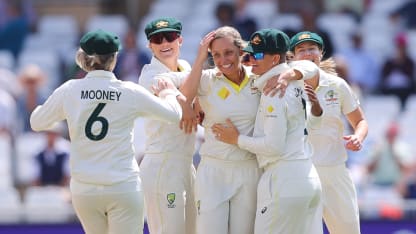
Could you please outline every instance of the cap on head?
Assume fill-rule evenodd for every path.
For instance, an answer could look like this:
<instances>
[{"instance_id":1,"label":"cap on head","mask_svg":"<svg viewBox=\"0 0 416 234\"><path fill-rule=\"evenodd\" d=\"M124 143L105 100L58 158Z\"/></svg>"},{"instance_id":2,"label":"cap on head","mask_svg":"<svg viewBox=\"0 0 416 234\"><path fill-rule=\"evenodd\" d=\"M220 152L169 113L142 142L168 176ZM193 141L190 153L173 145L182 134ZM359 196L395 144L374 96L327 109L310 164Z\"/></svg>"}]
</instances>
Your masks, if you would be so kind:
<instances>
[{"instance_id":1,"label":"cap on head","mask_svg":"<svg viewBox=\"0 0 416 234\"><path fill-rule=\"evenodd\" d=\"M80 46L84 52L90 55L96 54L101 55L109 54L117 52L121 49L121 43L119 37L109 32L99 29L98 30L87 32L80 40Z\"/></svg>"},{"instance_id":2,"label":"cap on head","mask_svg":"<svg viewBox=\"0 0 416 234\"><path fill-rule=\"evenodd\" d=\"M182 26L181 22L174 18L170 17L165 17L163 18L159 18L148 23L145 28L145 33L148 40L151 36L157 33L164 32L176 32L181 33L182 27Z\"/></svg>"},{"instance_id":3,"label":"cap on head","mask_svg":"<svg viewBox=\"0 0 416 234\"><path fill-rule=\"evenodd\" d=\"M290 50L293 51L295 47L301 43L308 41L313 42L315 42L322 50L324 47L323 39L317 34L312 32L306 31L302 31L304 32L300 32L293 36L290 41Z\"/></svg>"},{"instance_id":4,"label":"cap on head","mask_svg":"<svg viewBox=\"0 0 416 234\"><path fill-rule=\"evenodd\" d=\"M264 29L257 31L251 35L250 40L247 46L242 50L249 53L257 53L261 52L266 53L284 53L288 51L289 45L289 39L287 35L283 32L279 30L275 29Z\"/></svg>"}]
</instances>

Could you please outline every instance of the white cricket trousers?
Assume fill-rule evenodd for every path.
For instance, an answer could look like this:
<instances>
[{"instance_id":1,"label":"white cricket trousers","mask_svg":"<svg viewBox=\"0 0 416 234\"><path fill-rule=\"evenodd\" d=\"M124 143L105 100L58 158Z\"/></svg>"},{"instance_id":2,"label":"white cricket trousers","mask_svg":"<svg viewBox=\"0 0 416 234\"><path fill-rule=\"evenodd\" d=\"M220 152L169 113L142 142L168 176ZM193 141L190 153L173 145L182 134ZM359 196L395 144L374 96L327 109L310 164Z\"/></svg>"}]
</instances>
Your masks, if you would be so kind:
<instances>
[{"instance_id":1,"label":"white cricket trousers","mask_svg":"<svg viewBox=\"0 0 416 234\"><path fill-rule=\"evenodd\" d=\"M350 174L344 163L336 166L316 166L317 171L321 180L323 195L323 218L328 229L331 234L360 234L359 212L357 198L356 190Z\"/></svg>"},{"instance_id":2,"label":"white cricket trousers","mask_svg":"<svg viewBox=\"0 0 416 234\"><path fill-rule=\"evenodd\" d=\"M134 183L124 183L122 186L118 185L113 188L110 186L104 186L84 185L78 184L74 186L73 180L71 180L71 187L72 204L86 234L138 234L143 233L144 220L143 213L144 202L142 193L140 190L130 191L136 187ZM124 192L121 190L117 192L117 190L121 188L131 190ZM80 186L81 185L83 191L82 193L78 193ZM77 187L75 192L72 192L72 187ZM130 184L131 189L125 187Z\"/></svg>"},{"instance_id":3,"label":"white cricket trousers","mask_svg":"<svg viewBox=\"0 0 416 234\"><path fill-rule=\"evenodd\" d=\"M255 223L255 234L322 234L323 232L321 213L320 211L321 187L318 175L310 159L301 160L285 161L281 160L271 165L266 167L264 172L259 182L257 193L258 193L257 208Z\"/></svg>"},{"instance_id":4,"label":"white cricket trousers","mask_svg":"<svg viewBox=\"0 0 416 234\"><path fill-rule=\"evenodd\" d=\"M256 193L258 180L261 175L261 171L255 159L244 161L229 161L217 159L202 155L201 162L198 167L195 185L195 194L198 212L197 219L197 234L253 234L254 230L254 223L256 208Z\"/></svg>"},{"instance_id":5,"label":"white cricket trousers","mask_svg":"<svg viewBox=\"0 0 416 234\"><path fill-rule=\"evenodd\" d=\"M148 226L151 234L195 234L196 218L196 211L194 195L194 191L195 169L192 162L192 157L185 157L182 155L163 154L158 155L153 154L149 155L145 155L140 165L142 184L145 200L145 208Z\"/></svg>"}]
</instances>

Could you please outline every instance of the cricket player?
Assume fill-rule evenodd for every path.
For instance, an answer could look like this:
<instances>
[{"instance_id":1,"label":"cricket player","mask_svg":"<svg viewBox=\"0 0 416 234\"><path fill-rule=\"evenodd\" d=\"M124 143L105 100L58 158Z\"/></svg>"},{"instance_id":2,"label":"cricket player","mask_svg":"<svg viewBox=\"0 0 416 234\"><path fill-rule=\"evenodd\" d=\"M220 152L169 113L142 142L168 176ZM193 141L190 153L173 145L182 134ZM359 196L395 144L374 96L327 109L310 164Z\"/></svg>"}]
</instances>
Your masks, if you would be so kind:
<instances>
[{"instance_id":1,"label":"cricket player","mask_svg":"<svg viewBox=\"0 0 416 234\"><path fill-rule=\"evenodd\" d=\"M326 225L332 234L360 234L359 214L356 191L350 174L345 164L347 157L346 149L354 151L361 150L363 142L368 132L368 124L360 107L358 99L344 79L320 69L318 74L305 82L309 84L315 92L320 104L323 109L322 123L317 126L311 126L309 129L309 140L313 146L313 152L312 159L320 178L322 184L323 198L323 217ZM305 31L298 33L291 38L291 49L294 54L294 60L304 59L312 61L320 66L329 60L321 61L324 49L323 39L317 34L312 32ZM353 129L353 134L344 136L344 128L343 119L344 115ZM333 63L332 69L334 70L335 64Z\"/></svg>"},{"instance_id":2,"label":"cricket player","mask_svg":"<svg viewBox=\"0 0 416 234\"><path fill-rule=\"evenodd\" d=\"M198 168L195 185L195 194L198 212L197 217L197 234L252 234L254 230L254 222L256 214L257 187L262 171L258 166L257 161L253 153L232 144L226 144L218 140L211 128L216 123L226 124L226 119L231 119L241 133L247 135L252 134L260 97L260 93L252 88L251 84L254 80L254 76L251 72L251 68L241 64L242 49L246 46L236 28L225 26L209 33L201 40L198 54L189 76L180 89L187 98L199 97L200 103L205 115L203 125L205 129L205 140L201 148L201 162ZM279 82L286 83L291 79L298 79L316 74L318 67L310 61L298 62L303 65L292 69L288 68L286 73L281 75L277 83L272 87L279 87ZM207 57L208 51L210 51L216 67L212 69L202 69Z\"/></svg>"},{"instance_id":3,"label":"cricket player","mask_svg":"<svg viewBox=\"0 0 416 234\"><path fill-rule=\"evenodd\" d=\"M179 128L179 124L172 124L154 119L146 119L145 124L146 141L145 146L145 154L140 166L143 189L145 197L146 212L149 229L151 234L195 234L196 209L194 200L193 187L196 172L193 163L193 157L195 146L195 132L187 134ZM180 79L170 79L178 88L190 70L189 63L179 58L181 45L183 40L181 35L182 23L174 18L164 17L153 20L146 25L145 32L149 42L148 46L153 55L150 64L146 64L143 68L138 82L151 92L151 87L156 83L161 74L171 72L184 72ZM181 102L184 111L194 112L189 103ZM168 79L170 77L161 75L159 78Z\"/></svg>"},{"instance_id":4,"label":"cricket player","mask_svg":"<svg viewBox=\"0 0 416 234\"><path fill-rule=\"evenodd\" d=\"M288 86L284 95L281 99L262 94L256 117L253 135L242 134L234 125L231 120L227 120L227 124L215 124L212 129L217 139L229 144L235 145L242 149L255 153L260 168L265 170L260 179L257 190L257 207L254 234L270 233L277 234L313 234L322 233L322 225L319 209L321 194L321 187L318 175L311 161L306 145L306 96L303 89L303 81L291 81ZM279 74L290 69L285 56L289 46L289 37L284 33L275 29L264 29L256 32L251 36L249 44L243 50L250 54L250 62L252 66L252 72L260 76L254 80L254 85L260 92L273 74Z\"/></svg>"},{"instance_id":5,"label":"cricket player","mask_svg":"<svg viewBox=\"0 0 416 234\"><path fill-rule=\"evenodd\" d=\"M83 79L69 80L55 90L43 105L36 107L31 116L30 121L32 129L36 131L48 130L55 122L66 120L68 125L71 144L70 149L70 165L71 177L70 188L73 206L85 232L89 234L121 233L126 234L132 234L143 233L143 196L141 190L141 182L139 176L139 168L135 158L133 143L133 132L134 122L137 117L149 117L177 124L181 118L182 110L177 100L181 95L174 86L162 81L155 90L159 98L137 84L118 80L112 72L115 66L120 45L119 37L103 30L97 30L86 33L80 40L80 48L76 55L76 62L87 74Z\"/></svg>"}]
</instances>

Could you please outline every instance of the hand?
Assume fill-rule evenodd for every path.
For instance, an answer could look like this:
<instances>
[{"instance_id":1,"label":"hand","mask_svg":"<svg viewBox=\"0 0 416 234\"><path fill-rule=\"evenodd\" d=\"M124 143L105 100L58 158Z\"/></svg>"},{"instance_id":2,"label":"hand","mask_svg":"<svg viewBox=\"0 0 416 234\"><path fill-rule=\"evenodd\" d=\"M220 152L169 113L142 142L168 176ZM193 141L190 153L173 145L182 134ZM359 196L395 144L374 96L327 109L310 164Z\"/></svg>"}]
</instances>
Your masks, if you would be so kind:
<instances>
[{"instance_id":1,"label":"hand","mask_svg":"<svg viewBox=\"0 0 416 234\"><path fill-rule=\"evenodd\" d=\"M203 119L204 121L205 114L203 110L202 109L202 108L199 103L199 99L200 98L196 97L193 103L193 109L196 114L197 118L197 123L201 125L202 125Z\"/></svg>"},{"instance_id":2,"label":"hand","mask_svg":"<svg viewBox=\"0 0 416 234\"><path fill-rule=\"evenodd\" d=\"M152 85L151 89L156 96L160 96L159 95L163 90L168 89L177 90L177 89L173 83L169 80L161 78L157 78L157 85Z\"/></svg>"},{"instance_id":3,"label":"hand","mask_svg":"<svg viewBox=\"0 0 416 234\"><path fill-rule=\"evenodd\" d=\"M189 134L193 132L193 130L197 131L197 126L198 122L197 115L194 110L193 111L192 105L187 102L179 102L181 103L182 111L182 118L180 121L179 126L182 131L183 129L185 133Z\"/></svg>"},{"instance_id":4,"label":"hand","mask_svg":"<svg viewBox=\"0 0 416 234\"><path fill-rule=\"evenodd\" d=\"M234 144L234 145L238 144L239 131L238 130L228 118L226 121L226 125L220 124L214 124L211 128L217 140L230 144Z\"/></svg>"},{"instance_id":5,"label":"hand","mask_svg":"<svg viewBox=\"0 0 416 234\"><path fill-rule=\"evenodd\" d=\"M292 80L292 76L294 76L294 71L291 69L269 79L263 89L263 93L267 96L269 96L269 93L273 98L279 91L279 96L281 99L284 95L289 82Z\"/></svg>"},{"instance_id":6,"label":"hand","mask_svg":"<svg viewBox=\"0 0 416 234\"><path fill-rule=\"evenodd\" d=\"M198 52L198 57L201 59L205 60L208 56L208 50L210 45L212 41L215 37L215 31L211 31L206 35L205 36L200 42L200 44Z\"/></svg>"},{"instance_id":7,"label":"hand","mask_svg":"<svg viewBox=\"0 0 416 234\"><path fill-rule=\"evenodd\" d=\"M354 151L358 151L361 150L362 146L362 142L361 141L358 137L357 135L348 135L343 137L343 139L346 141L345 146L348 150Z\"/></svg>"},{"instance_id":8,"label":"hand","mask_svg":"<svg viewBox=\"0 0 416 234\"><path fill-rule=\"evenodd\" d=\"M315 92L314 91L311 85L309 85L305 83L304 85L304 89L307 95L309 100L311 103L311 113L315 116L319 116L321 115L323 111Z\"/></svg>"}]
</instances>

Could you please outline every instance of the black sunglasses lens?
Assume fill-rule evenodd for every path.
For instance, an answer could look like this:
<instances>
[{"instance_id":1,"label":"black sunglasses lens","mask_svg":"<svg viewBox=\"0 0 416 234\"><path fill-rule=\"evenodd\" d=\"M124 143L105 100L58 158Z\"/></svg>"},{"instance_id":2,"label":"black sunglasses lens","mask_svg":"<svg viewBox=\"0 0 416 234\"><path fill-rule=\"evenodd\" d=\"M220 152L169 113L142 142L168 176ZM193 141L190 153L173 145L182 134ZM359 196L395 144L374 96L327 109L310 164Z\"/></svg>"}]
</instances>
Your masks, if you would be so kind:
<instances>
[{"instance_id":1,"label":"black sunglasses lens","mask_svg":"<svg viewBox=\"0 0 416 234\"><path fill-rule=\"evenodd\" d=\"M172 42L178 38L179 37L178 33L174 32L166 32L168 33L164 33L164 36L168 42Z\"/></svg>"},{"instance_id":2,"label":"black sunglasses lens","mask_svg":"<svg viewBox=\"0 0 416 234\"><path fill-rule=\"evenodd\" d=\"M159 34L152 35L150 39L150 42L156 44L160 44L164 41L163 40L164 37L162 33L157 33Z\"/></svg>"},{"instance_id":3,"label":"black sunglasses lens","mask_svg":"<svg viewBox=\"0 0 416 234\"><path fill-rule=\"evenodd\" d=\"M159 33L155 34L150 38L150 42L156 44L161 44L163 42L163 38L165 38L168 42L172 42L178 38L179 36L180 35L176 32L162 32L164 33Z\"/></svg>"}]
</instances>

